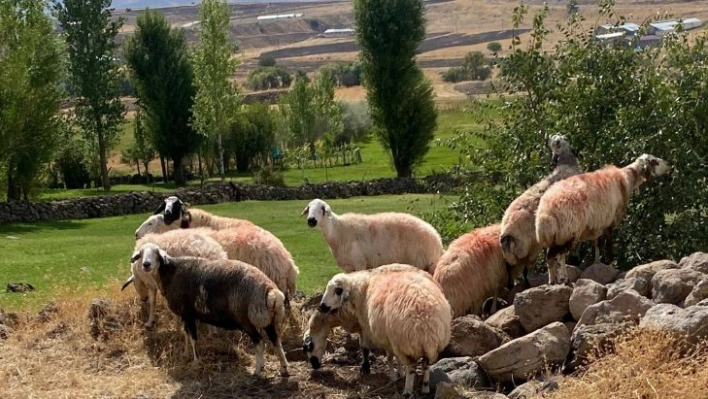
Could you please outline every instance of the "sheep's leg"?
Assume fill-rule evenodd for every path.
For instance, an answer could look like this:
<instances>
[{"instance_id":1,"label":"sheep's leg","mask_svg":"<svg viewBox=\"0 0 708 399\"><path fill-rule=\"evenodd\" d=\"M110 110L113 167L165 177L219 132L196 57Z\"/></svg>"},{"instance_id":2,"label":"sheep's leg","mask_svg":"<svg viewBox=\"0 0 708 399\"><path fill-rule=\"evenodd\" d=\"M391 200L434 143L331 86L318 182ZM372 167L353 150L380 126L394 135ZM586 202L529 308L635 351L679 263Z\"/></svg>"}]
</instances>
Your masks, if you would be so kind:
<instances>
[{"instance_id":1,"label":"sheep's leg","mask_svg":"<svg viewBox=\"0 0 708 399\"><path fill-rule=\"evenodd\" d=\"M387 363L389 367L389 377L391 381L396 381L397 379L396 371L395 370L393 360L393 354L389 352L388 351L386 355L387 357Z\"/></svg>"},{"instance_id":2,"label":"sheep's leg","mask_svg":"<svg viewBox=\"0 0 708 399\"><path fill-rule=\"evenodd\" d=\"M605 259L607 263L608 264L612 263L613 259L613 247L612 242L613 228L607 228L604 235L605 243Z\"/></svg>"},{"instance_id":3,"label":"sheep's leg","mask_svg":"<svg viewBox=\"0 0 708 399\"><path fill-rule=\"evenodd\" d=\"M414 385L415 373L415 364L403 366L406 372L406 376L404 389L403 396L405 398L410 398L412 395Z\"/></svg>"},{"instance_id":4,"label":"sheep's leg","mask_svg":"<svg viewBox=\"0 0 708 399\"><path fill-rule=\"evenodd\" d=\"M214 326L210 324L208 326L208 335L211 336L215 335L217 332L217 328Z\"/></svg>"},{"instance_id":5,"label":"sheep's leg","mask_svg":"<svg viewBox=\"0 0 708 399\"><path fill-rule=\"evenodd\" d=\"M262 371L264 364L264 354L265 344L262 339L257 341L255 346L256 358L256 362L254 372L254 376L261 377Z\"/></svg>"},{"instance_id":6,"label":"sheep's leg","mask_svg":"<svg viewBox=\"0 0 708 399\"><path fill-rule=\"evenodd\" d=\"M599 242L599 238L597 238L593 240L594 254L594 259L593 264L600 263L601 259L600 254Z\"/></svg>"},{"instance_id":7,"label":"sheep's leg","mask_svg":"<svg viewBox=\"0 0 708 399\"><path fill-rule=\"evenodd\" d=\"M193 362L198 360L196 352L195 344L197 337L197 331L196 320L192 319L183 319L184 325L185 336L189 339L184 342L186 344L188 340L191 345L191 350L193 357ZM186 345L185 347L185 351L188 357L189 350Z\"/></svg>"},{"instance_id":8,"label":"sheep's leg","mask_svg":"<svg viewBox=\"0 0 708 399\"><path fill-rule=\"evenodd\" d=\"M554 257L548 256L547 259L547 263L549 279L549 284L552 285L552 284L556 284L558 280L557 273L557 259Z\"/></svg>"},{"instance_id":9,"label":"sheep's leg","mask_svg":"<svg viewBox=\"0 0 708 399\"><path fill-rule=\"evenodd\" d=\"M430 391L429 383L430 375L429 364L429 360L426 358L424 358L422 364L423 371L422 392L424 394L428 394Z\"/></svg>"},{"instance_id":10,"label":"sheep's leg","mask_svg":"<svg viewBox=\"0 0 708 399\"><path fill-rule=\"evenodd\" d=\"M155 316L156 291L151 289L148 293L149 313L148 321L144 324L146 328L151 328L154 326Z\"/></svg>"},{"instance_id":11,"label":"sheep's leg","mask_svg":"<svg viewBox=\"0 0 708 399\"><path fill-rule=\"evenodd\" d=\"M367 348L362 348L362 363L360 369L360 374L370 374L370 350Z\"/></svg>"},{"instance_id":12,"label":"sheep's leg","mask_svg":"<svg viewBox=\"0 0 708 399\"><path fill-rule=\"evenodd\" d=\"M559 279L561 284L570 285L571 285L571 283L568 276L566 262L566 253L561 253L563 254L559 254L558 258L559 264Z\"/></svg>"},{"instance_id":13,"label":"sheep's leg","mask_svg":"<svg viewBox=\"0 0 708 399\"><path fill-rule=\"evenodd\" d=\"M284 351L282 347L282 343L276 329L274 324L271 324L264 329L280 362L281 367L280 372L281 376L288 376L288 363Z\"/></svg>"},{"instance_id":14,"label":"sheep's leg","mask_svg":"<svg viewBox=\"0 0 708 399\"><path fill-rule=\"evenodd\" d=\"M529 269L528 267L524 267L522 274L523 276L523 280L526 285L526 287L530 288L531 286L531 285L528 279Z\"/></svg>"}]
</instances>

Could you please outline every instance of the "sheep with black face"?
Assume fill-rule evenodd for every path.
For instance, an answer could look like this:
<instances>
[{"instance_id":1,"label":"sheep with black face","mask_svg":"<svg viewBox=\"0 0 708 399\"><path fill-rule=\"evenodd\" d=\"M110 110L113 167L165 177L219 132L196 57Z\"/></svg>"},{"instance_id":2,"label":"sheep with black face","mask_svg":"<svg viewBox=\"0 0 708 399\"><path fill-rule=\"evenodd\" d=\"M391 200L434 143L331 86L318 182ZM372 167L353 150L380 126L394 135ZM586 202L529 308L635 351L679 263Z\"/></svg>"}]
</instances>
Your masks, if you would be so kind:
<instances>
[{"instance_id":1,"label":"sheep with black face","mask_svg":"<svg viewBox=\"0 0 708 399\"><path fill-rule=\"evenodd\" d=\"M140 247L133 255L132 260L142 259L142 266L146 269L156 268L159 277L160 291L165 298L170 310L182 319L184 327L186 353L190 342L193 359L197 359L195 344L197 337L196 320L215 326L230 330L240 330L250 337L256 348L256 363L254 373L257 377L261 374L264 363L264 339L269 341L280 361L280 375L287 375L288 364L281 344L281 340L285 319L285 296L260 270L243 262L232 260L215 260L193 257L172 257L157 245L148 243Z\"/></svg>"},{"instance_id":2,"label":"sheep with black face","mask_svg":"<svg viewBox=\"0 0 708 399\"><path fill-rule=\"evenodd\" d=\"M389 212L370 214L347 213L339 215L333 212L329 204L319 198L311 201L303 211L301 215L307 215L307 224L312 228L319 226L325 239L338 266L347 272L371 269L383 265L395 263L407 264L432 273L435 265L443 252L442 240L438 232L428 223L408 213Z\"/></svg>"}]
</instances>

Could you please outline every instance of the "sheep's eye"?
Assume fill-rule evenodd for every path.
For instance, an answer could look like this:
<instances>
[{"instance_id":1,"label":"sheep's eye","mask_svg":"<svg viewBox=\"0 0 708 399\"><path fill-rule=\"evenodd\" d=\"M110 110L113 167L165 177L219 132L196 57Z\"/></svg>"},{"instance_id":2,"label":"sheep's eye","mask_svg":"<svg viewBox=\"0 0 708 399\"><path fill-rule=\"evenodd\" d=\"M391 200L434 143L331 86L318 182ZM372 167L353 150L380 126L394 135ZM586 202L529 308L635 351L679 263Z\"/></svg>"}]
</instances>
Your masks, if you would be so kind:
<instances>
[{"instance_id":1,"label":"sheep's eye","mask_svg":"<svg viewBox=\"0 0 708 399\"><path fill-rule=\"evenodd\" d=\"M339 296L342 295L343 291L343 289L339 287L335 289L335 294Z\"/></svg>"}]
</instances>

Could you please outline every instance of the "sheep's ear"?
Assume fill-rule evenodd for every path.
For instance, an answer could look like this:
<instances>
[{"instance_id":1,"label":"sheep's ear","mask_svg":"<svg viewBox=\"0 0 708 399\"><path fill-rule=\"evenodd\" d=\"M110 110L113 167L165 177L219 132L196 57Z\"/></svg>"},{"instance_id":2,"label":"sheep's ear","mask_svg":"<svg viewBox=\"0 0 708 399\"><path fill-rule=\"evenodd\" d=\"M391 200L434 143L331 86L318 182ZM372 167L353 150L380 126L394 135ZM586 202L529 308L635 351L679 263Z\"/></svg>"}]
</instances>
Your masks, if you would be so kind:
<instances>
[{"instance_id":1,"label":"sheep's ear","mask_svg":"<svg viewBox=\"0 0 708 399\"><path fill-rule=\"evenodd\" d=\"M349 300L349 291L350 290L346 289L344 290L343 290L340 303L343 305Z\"/></svg>"},{"instance_id":2,"label":"sheep's ear","mask_svg":"<svg viewBox=\"0 0 708 399\"><path fill-rule=\"evenodd\" d=\"M309 212L309 204L308 204L301 213L300 217L301 216L303 216Z\"/></svg>"},{"instance_id":3,"label":"sheep's ear","mask_svg":"<svg viewBox=\"0 0 708 399\"><path fill-rule=\"evenodd\" d=\"M157 214L162 213L165 209L166 206L166 202L164 201L162 201L158 208L155 210L153 214Z\"/></svg>"},{"instance_id":4,"label":"sheep's ear","mask_svg":"<svg viewBox=\"0 0 708 399\"><path fill-rule=\"evenodd\" d=\"M191 214L190 212L185 210L186 211L183 211L180 224L180 228L189 228L192 218L191 219Z\"/></svg>"},{"instance_id":5,"label":"sheep's ear","mask_svg":"<svg viewBox=\"0 0 708 399\"><path fill-rule=\"evenodd\" d=\"M141 255L141 251L140 250L137 250L131 255L130 259L130 263L132 263L139 259Z\"/></svg>"},{"instance_id":6,"label":"sheep's ear","mask_svg":"<svg viewBox=\"0 0 708 399\"><path fill-rule=\"evenodd\" d=\"M122 291L129 285L134 282L135 278L133 274L131 274L131 275L123 284L121 288L121 292Z\"/></svg>"},{"instance_id":7,"label":"sheep's ear","mask_svg":"<svg viewBox=\"0 0 708 399\"><path fill-rule=\"evenodd\" d=\"M165 264L170 264L171 259L170 257L164 250L160 249L159 251L159 255L162 260L162 263Z\"/></svg>"},{"instance_id":8,"label":"sheep's ear","mask_svg":"<svg viewBox=\"0 0 708 399\"><path fill-rule=\"evenodd\" d=\"M327 204L326 203L323 210L323 214L330 215L331 215L331 207Z\"/></svg>"}]
</instances>

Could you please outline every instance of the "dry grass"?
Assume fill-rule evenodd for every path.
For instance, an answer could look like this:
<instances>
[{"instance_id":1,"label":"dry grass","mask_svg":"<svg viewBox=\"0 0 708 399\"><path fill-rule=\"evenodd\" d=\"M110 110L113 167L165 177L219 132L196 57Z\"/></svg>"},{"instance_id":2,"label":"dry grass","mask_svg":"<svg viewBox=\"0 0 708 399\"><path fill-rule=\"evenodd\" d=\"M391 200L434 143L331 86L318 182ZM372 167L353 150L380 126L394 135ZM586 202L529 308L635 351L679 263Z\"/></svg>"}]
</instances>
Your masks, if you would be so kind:
<instances>
[{"instance_id":1,"label":"dry grass","mask_svg":"<svg viewBox=\"0 0 708 399\"><path fill-rule=\"evenodd\" d=\"M152 332L142 328L146 313L132 290L111 292L108 316L99 325L97 338L93 339L88 317L90 300L108 294L104 292L65 292L59 295L52 312L45 319L35 314L11 315L13 332L6 340L0 340L0 398L165 398L230 397L249 398L325 398L344 397L352 393L370 397L398 397L393 386L388 386L383 360L372 363L372 375L360 380L355 358L339 366L326 365L319 372L312 372L307 362L290 360L290 378L279 377L277 360L268 348L263 378L252 377L254 363L253 350L250 340L239 333L221 330L213 336L207 336L206 327L201 326L197 349L200 359L197 363L187 362L183 355L184 344L181 325L164 306L164 298L158 300L157 327ZM286 336L284 346L289 357L301 355L301 340L305 316L296 311ZM343 339L344 334L335 334L334 341Z\"/></svg>"},{"instance_id":2,"label":"dry grass","mask_svg":"<svg viewBox=\"0 0 708 399\"><path fill-rule=\"evenodd\" d=\"M624 399L704 399L708 397L708 342L703 342L695 346L685 345L683 340L665 333L634 329L615 340L615 349L613 353L593 360L588 368L579 374L579 378L566 378L560 385L560 389L550 394L546 394L543 398Z\"/></svg>"}]
</instances>

